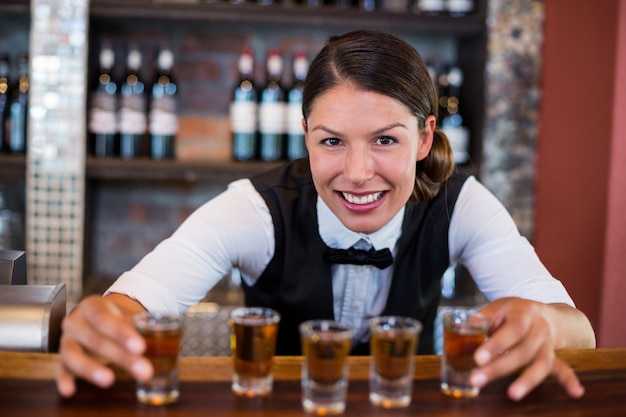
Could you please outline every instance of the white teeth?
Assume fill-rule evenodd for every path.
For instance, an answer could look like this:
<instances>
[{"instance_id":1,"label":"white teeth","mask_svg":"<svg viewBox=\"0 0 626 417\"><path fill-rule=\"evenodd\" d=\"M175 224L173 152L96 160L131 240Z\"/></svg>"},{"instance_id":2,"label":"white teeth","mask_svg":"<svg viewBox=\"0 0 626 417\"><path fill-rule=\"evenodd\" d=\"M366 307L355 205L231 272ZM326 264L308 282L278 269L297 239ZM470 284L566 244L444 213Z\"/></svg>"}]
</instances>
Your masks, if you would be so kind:
<instances>
[{"instance_id":1,"label":"white teeth","mask_svg":"<svg viewBox=\"0 0 626 417\"><path fill-rule=\"evenodd\" d=\"M348 193L343 192L343 197L349 202L353 204L365 204L370 203L377 200L381 198L384 192L380 192L359 197Z\"/></svg>"}]
</instances>

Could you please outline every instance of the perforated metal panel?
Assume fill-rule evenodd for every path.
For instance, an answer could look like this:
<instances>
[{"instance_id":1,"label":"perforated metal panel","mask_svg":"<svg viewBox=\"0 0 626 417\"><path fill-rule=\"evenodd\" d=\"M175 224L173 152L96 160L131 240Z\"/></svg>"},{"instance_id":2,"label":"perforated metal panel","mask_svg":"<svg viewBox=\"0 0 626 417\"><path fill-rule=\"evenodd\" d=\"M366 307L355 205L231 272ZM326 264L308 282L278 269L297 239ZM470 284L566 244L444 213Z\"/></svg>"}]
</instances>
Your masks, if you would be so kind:
<instances>
[{"instance_id":1,"label":"perforated metal panel","mask_svg":"<svg viewBox=\"0 0 626 417\"><path fill-rule=\"evenodd\" d=\"M220 306L214 303L199 303L188 310L185 315L183 339L181 349L181 356L231 356L230 343L231 330L228 323L230 312L238 306Z\"/></svg>"},{"instance_id":2,"label":"perforated metal panel","mask_svg":"<svg viewBox=\"0 0 626 417\"><path fill-rule=\"evenodd\" d=\"M50 285L64 282L68 288L68 300L77 300L82 294L85 143L85 122L87 34L88 0L31 0L30 81L28 127L26 187L26 242L28 283Z\"/></svg>"}]
</instances>

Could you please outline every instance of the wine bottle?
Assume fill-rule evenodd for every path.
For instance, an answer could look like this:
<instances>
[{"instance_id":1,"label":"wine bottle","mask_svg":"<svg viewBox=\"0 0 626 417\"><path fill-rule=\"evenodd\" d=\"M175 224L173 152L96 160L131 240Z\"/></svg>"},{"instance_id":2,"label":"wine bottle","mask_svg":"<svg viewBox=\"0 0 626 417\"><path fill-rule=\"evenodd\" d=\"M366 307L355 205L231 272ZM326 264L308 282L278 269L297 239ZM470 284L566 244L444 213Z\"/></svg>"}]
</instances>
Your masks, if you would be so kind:
<instances>
[{"instance_id":1,"label":"wine bottle","mask_svg":"<svg viewBox=\"0 0 626 417\"><path fill-rule=\"evenodd\" d=\"M9 87L10 62L8 54L0 54L0 152L4 151L8 151L8 128L9 106L9 97L10 92Z\"/></svg>"},{"instance_id":2,"label":"wine bottle","mask_svg":"<svg viewBox=\"0 0 626 417\"><path fill-rule=\"evenodd\" d=\"M301 52L296 54L293 63L293 83L287 94L287 114L286 127L287 125L286 155L287 159L295 159L307 156L302 123L303 114L302 113L302 98L304 83L307 73L309 64L308 59L305 53Z\"/></svg>"},{"instance_id":3,"label":"wine bottle","mask_svg":"<svg viewBox=\"0 0 626 417\"><path fill-rule=\"evenodd\" d=\"M469 145L469 130L464 124L463 118L460 109L460 94L463 83L463 73L460 67L456 66L450 66L447 73L448 90L446 104L446 113L441 123L442 130L448 138L452 147L454 156L455 163L459 164L463 164L469 161L468 149Z\"/></svg>"},{"instance_id":4,"label":"wine bottle","mask_svg":"<svg viewBox=\"0 0 626 417\"><path fill-rule=\"evenodd\" d=\"M283 152L285 128L285 92L280 82L282 74L283 64L282 58L278 50L274 49L269 51L267 62L267 83L260 93L259 114L259 128L260 158L265 161L275 161L283 158Z\"/></svg>"},{"instance_id":5,"label":"wine bottle","mask_svg":"<svg viewBox=\"0 0 626 417\"><path fill-rule=\"evenodd\" d=\"M27 131L27 117L28 103L29 81L29 61L27 53L20 53L17 58L18 72L18 78L12 93L12 98L10 104L10 114L9 143L9 151L13 153L23 153L26 151Z\"/></svg>"},{"instance_id":6,"label":"wine bottle","mask_svg":"<svg viewBox=\"0 0 626 417\"><path fill-rule=\"evenodd\" d=\"M474 0L447 0L446 7L449 13L453 16L462 16L472 12L474 9Z\"/></svg>"},{"instance_id":7,"label":"wine bottle","mask_svg":"<svg viewBox=\"0 0 626 417\"><path fill-rule=\"evenodd\" d=\"M433 15L442 14L445 10L445 0L415 0L412 10L416 13L420 14Z\"/></svg>"},{"instance_id":8,"label":"wine bottle","mask_svg":"<svg viewBox=\"0 0 626 417\"><path fill-rule=\"evenodd\" d=\"M147 127L145 86L143 82L140 78L139 71L142 64L142 54L137 48L130 48L127 59L127 74L120 87L119 129L120 133L120 156L126 159L140 157L143 152L143 140Z\"/></svg>"},{"instance_id":9,"label":"wine bottle","mask_svg":"<svg viewBox=\"0 0 626 417\"><path fill-rule=\"evenodd\" d=\"M173 52L169 49L164 49L159 52L157 64L158 68L157 80L152 84L149 120L150 144L151 157L154 159L173 159L175 156L175 139L178 132L178 125L177 102L178 87L171 74L172 69L174 62L174 57Z\"/></svg>"},{"instance_id":10,"label":"wine bottle","mask_svg":"<svg viewBox=\"0 0 626 417\"><path fill-rule=\"evenodd\" d=\"M229 112L231 125L233 144L233 158L236 160L250 160L256 158L257 148L257 138L256 134L257 126L257 90L253 78L253 71L254 61L251 49L245 48L240 55L238 64L239 74L239 81L235 87L233 94Z\"/></svg>"},{"instance_id":11,"label":"wine bottle","mask_svg":"<svg viewBox=\"0 0 626 417\"><path fill-rule=\"evenodd\" d=\"M110 157L116 154L117 116L118 84L113 80L112 72L115 60L115 55L112 47L104 46L101 50L99 56L99 72L95 87L91 95L89 103L89 115L88 128L91 141L91 146L94 156L99 157Z\"/></svg>"}]
</instances>

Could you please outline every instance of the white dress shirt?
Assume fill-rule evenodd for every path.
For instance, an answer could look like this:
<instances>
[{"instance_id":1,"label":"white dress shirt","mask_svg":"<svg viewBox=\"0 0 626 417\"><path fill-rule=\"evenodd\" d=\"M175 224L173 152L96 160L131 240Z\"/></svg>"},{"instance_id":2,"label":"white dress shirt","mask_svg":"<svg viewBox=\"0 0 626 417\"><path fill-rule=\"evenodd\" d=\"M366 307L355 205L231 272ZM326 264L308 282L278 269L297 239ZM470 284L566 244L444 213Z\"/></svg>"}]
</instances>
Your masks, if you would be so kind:
<instances>
[{"instance_id":1,"label":"white dress shirt","mask_svg":"<svg viewBox=\"0 0 626 417\"><path fill-rule=\"evenodd\" d=\"M247 284L253 285L273 257L275 247L273 223L267 205L248 179L232 182L226 191L206 203L189 216L173 234L158 245L133 268L120 276L107 292L123 293L137 300L147 309L182 313L202 299L215 284L234 267L238 268ZM513 220L504 207L488 190L473 177L469 177L462 187L452 214L449 232L450 265L457 262L466 266L480 289L489 300L513 296L549 303L574 304L563 285L548 272L527 240L521 236ZM353 326L356 340L364 340L367 336L367 321L383 312L390 285L394 265L382 270L368 265L339 265L332 265L332 277L335 319ZM317 205L320 236L329 247L346 249L354 245L379 249L388 247L395 256L404 213L404 208L383 228L371 234L356 233L346 228L318 196Z\"/></svg>"}]
</instances>

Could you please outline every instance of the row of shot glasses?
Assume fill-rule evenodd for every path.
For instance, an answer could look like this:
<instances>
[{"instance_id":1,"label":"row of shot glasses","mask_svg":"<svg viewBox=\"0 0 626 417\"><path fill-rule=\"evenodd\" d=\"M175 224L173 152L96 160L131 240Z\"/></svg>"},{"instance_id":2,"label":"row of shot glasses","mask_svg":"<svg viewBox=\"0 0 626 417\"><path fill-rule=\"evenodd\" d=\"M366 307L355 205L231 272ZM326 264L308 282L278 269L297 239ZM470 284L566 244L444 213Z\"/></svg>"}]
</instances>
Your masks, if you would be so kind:
<instances>
[{"instance_id":1,"label":"row of shot glasses","mask_svg":"<svg viewBox=\"0 0 626 417\"><path fill-rule=\"evenodd\" d=\"M349 377L349 356L353 339L353 331L348 325L332 320L313 320L304 322L299 327L303 352L302 375L302 406L306 412L318 415L335 415L345 411ZM369 384L369 398L371 403L381 408L404 408L410 406L414 376L415 355L422 327L418 320L397 316L383 316L370 320L370 340L371 354ZM269 308L255 307L242 307L234 309L230 317L233 366L232 389L235 394L251 398L271 395L273 384L273 361L280 318L279 313ZM182 317L157 313L141 313L134 317L135 326L146 340L146 357L153 363L154 375L150 381L137 384L137 398L142 403L160 405L176 402L179 396L178 361L183 329ZM444 345L441 369L441 391L447 395L458 398L478 396L479 389L470 385L469 376L476 365L473 358L474 351L487 337L490 323L488 318L471 308L456 308L443 313Z\"/></svg>"}]
</instances>

